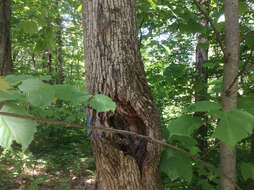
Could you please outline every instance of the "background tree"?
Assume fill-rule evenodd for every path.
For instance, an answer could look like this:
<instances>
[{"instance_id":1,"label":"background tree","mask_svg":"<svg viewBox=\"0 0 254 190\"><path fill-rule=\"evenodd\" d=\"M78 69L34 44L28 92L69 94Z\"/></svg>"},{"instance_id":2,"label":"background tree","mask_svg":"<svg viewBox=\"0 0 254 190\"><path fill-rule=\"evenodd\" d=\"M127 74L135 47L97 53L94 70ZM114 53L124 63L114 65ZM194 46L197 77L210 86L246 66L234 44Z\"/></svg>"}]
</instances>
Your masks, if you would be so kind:
<instances>
[{"instance_id":1,"label":"background tree","mask_svg":"<svg viewBox=\"0 0 254 190\"><path fill-rule=\"evenodd\" d=\"M195 102L204 101L208 99L208 69L206 65L208 61L208 39L201 35L201 33L197 33L196 36L197 40L196 51L195 59L196 63L195 66L196 78L195 76L196 81L196 85L194 86L195 90L194 93L195 98ZM199 146L202 153L207 147L207 143L208 127L206 122L204 125L200 127L197 131L197 138ZM206 9L209 14L209 1L205 0L203 0L200 4ZM207 120L207 118L206 113L196 113L196 116L201 117ZM208 24L209 23L205 20L201 20L200 24L204 26L205 29Z\"/></svg>"},{"instance_id":2,"label":"background tree","mask_svg":"<svg viewBox=\"0 0 254 190\"><path fill-rule=\"evenodd\" d=\"M11 73L12 71L11 51L11 47L10 30L10 26L11 6L11 2L8 0L1 0L0 3L0 27L1 25L0 34L0 76L6 75Z\"/></svg>"}]
</instances>

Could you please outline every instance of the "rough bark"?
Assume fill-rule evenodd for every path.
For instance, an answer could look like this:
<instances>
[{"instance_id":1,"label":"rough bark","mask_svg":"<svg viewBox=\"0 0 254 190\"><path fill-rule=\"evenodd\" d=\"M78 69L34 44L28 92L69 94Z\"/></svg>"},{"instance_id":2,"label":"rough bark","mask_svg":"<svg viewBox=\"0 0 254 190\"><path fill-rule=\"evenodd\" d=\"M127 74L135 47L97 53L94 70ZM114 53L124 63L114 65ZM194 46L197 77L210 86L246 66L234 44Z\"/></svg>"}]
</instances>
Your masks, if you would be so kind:
<instances>
[{"instance_id":1,"label":"rough bark","mask_svg":"<svg viewBox=\"0 0 254 190\"><path fill-rule=\"evenodd\" d=\"M84 39L86 63L85 65L86 73L86 85L87 91L93 94L105 94L112 98L116 103L117 107L115 113L98 113L89 107L86 112L91 119L91 125L98 126L109 127L133 131L141 134L150 136L157 139L161 139L160 118L147 83L143 66L138 46L136 20L136 0L113 0L109 1L99 0L83 0L84 32L85 32ZM96 190L157 190L161 189L161 185L158 170L161 150L159 145L154 144L126 135L116 135L93 133L92 138L94 155L96 160L97 179Z\"/></svg>"},{"instance_id":2,"label":"rough bark","mask_svg":"<svg viewBox=\"0 0 254 190\"><path fill-rule=\"evenodd\" d=\"M10 31L10 21L11 9L10 0L0 0L0 76L3 76L11 73L12 71L11 51Z\"/></svg>"},{"instance_id":3,"label":"rough bark","mask_svg":"<svg viewBox=\"0 0 254 190\"><path fill-rule=\"evenodd\" d=\"M195 68L196 74L195 81L196 79L195 96L195 102L197 102L207 100L207 94L208 70L206 66L203 64L207 63L208 59L208 48L202 47L202 44L206 43L208 39L202 38L200 38L200 33L197 33L197 37L196 56L196 61ZM206 136L207 138L208 129L207 124L205 124L198 129L196 133L196 138L198 142L198 145L202 153L206 149L207 145ZM195 116L200 117L206 120L207 120L205 113L199 112L201 113L196 113ZM201 4L208 9L209 4L208 4L207 0L203 0L202 2L201 0ZM208 24L207 21L202 20L201 23L204 27Z\"/></svg>"},{"instance_id":4,"label":"rough bark","mask_svg":"<svg viewBox=\"0 0 254 190\"><path fill-rule=\"evenodd\" d=\"M227 112L233 108L236 108L237 104L237 83L236 81L230 89L230 87L234 79L237 75L238 71L238 67L240 47L240 32L239 28L238 7L238 0L224 0L225 24L225 36L226 50L224 68L223 82L222 105L223 112ZM235 148L231 151L225 143L221 143L220 150L220 155L221 164L220 162L221 171L229 177L235 180L236 164L236 153ZM234 190L235 188L233 184L229 180L222 176L221 175L220 182L221 190Z\"/></svg>"}]
</instances>

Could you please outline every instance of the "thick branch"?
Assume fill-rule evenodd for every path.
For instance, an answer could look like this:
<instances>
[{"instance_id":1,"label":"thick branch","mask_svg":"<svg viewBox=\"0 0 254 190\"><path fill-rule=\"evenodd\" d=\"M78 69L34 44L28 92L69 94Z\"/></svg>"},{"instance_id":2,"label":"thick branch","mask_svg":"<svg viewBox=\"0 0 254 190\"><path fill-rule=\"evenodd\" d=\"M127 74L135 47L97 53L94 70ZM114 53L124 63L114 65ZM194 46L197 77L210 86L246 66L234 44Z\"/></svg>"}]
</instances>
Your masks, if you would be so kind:
<instances>
[{"instance_id":1,"label":"thick branch","mask_svg":"<svg viewBox=\"0 0 254 190\"><path fill-rule=\"evenodd\" d=\"M216 39L219 44L224 55L225 56L226 56L225 51L225 49L220 36L219 32L216 28L213 22L213 21L208 14L201 6L197 0L193 0L195 5L196 5L199 10L203 15L207 21L208 22L209 22L212 28L215 33Z\"/></svg>"},{"instance_id":2,"label":"thick branch","mask_svg":"<svg viewBox=\"0 0 254 190\"><path fill-rule=\"evenodd\" d=\"M33 117L29 116L20 115L12 113L0 112L0 115L4 116L17 118L29 120L36 121L40 123L45 123L57 125L61 125L73 127L78 128L86 128L92 130L100 130L113 133L117 133L130 135L135 136L139 138L145 139L150 142L152 143L156 143L170 148L174 150L182 153L193 160L202 164L209 169L213 170L214 171L220 175L228 179L238 190L242 190L233 180L223 173L218 169L209 163L206 162L200 159L188 152L183 149L165 142L148 136L142 135L139 134L131 131L122 130L110 128L98 127L93 127L82 125L66 122L58 121L54 121L43 119Z\"/></svg>"}]
</instances>

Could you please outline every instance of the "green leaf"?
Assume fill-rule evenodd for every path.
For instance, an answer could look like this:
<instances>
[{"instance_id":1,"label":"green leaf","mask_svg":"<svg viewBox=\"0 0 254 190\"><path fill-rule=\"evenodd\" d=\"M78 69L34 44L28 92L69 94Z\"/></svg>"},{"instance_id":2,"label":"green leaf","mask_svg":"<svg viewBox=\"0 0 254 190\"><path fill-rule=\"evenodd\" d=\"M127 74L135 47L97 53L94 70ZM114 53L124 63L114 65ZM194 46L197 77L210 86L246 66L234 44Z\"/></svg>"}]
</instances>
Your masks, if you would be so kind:
<instances>
[{"instance_id":1,"label":"green leaf","mask_svg":"<svg viewBox=\"0 0 254 190\"><path fill-rule=\"evenodd\" d=\"M247 11L248 13L248 6L246 2L240 1L239 2L239 15L244 15Z\"/></svg>"},{"instance_id":2,"label":"green leaf","mask_svg":"<svg viewBox=\"0 0 254 190\"><path fill-rule=\"evenodd\" d=\"M74 87L70 85L66 84L64 85L56 85L52 86L55 90L55 94L56 98L66 101L72 101L73 99L73 94L77 93L79 91Z\"/></svg>"},{"instance_id":3,"label":"green leaf","mask_svg":"<svg viewBox=\"0 0 254 190\"><path fill-rule=\"evenodd\" d=\"M246 182L248 179L254 179L254 165L250 163L241 162L243 163L240 164L240 168L242 176Z\"/></svg>"},{"instance_id":4,"label":"green leaf","mask_svg":"<svg viewBox=\"0 0 254 190\"><path fill-rule=\"evenodd\" d=\"M25 21L23 26L24 28L24 32L28 33L33 34L38 32L38 27L37 23L36 23L32 21Z\"/></svg>"},{"instance_id":5,"label":"green leaf","mask_svg":"<svg viewBox=\"0 0 254 190\"><path fill-rule=\"evenodd\" d=\"M152 0L148 0L148 1L151 5L153 8L154 10L156 7L156 3Z\"/></svg>"},{"instance_id":6,"label":"green leaf","mask_svg":"<svg viewBox=\"0 0 254 190\"><path fill-rule=\"evenodd\" d=\"M249 136L252 132L252 131L254 124L254 116L247 112L236 109L235 109L223 114L225 115L222 117L218 127L216 128L214 133L213 136L214 137L219 139L225 143L231 148L233 148L236 144L236 143L245 138Z\"/></svg>"},{"instance_id":7,"label":"green leaf","mask_svg":"<svg viewBox=\"0 0 254 190\"><path fill-rule=\"evenodd\" d=\"M165 46L167 45L162 44L161 45L166 51L169 56L171 52L172 51L168 48L170 47Z\"/></svg>"},{"instance_id":8,"label":"green leaf","mask_svg":"<svg viewBox=\"0 0 254 190\"><path fill-rule=\"evenodd\" d=\"M202 190L215 190L216 188L210 184L209 184L208 180L200 180L198 183Z\"/></svg>"},{"instance_id":9,"label":"green leaf","mask_svg":"<svg viewBox=\"0 0 254 190\"><path fill-rule=\"evenodd\" d=\"M184 116L182 116L178 118L169 122L168 127L168 128L170 132L170 136L176 135L183 136L191 136L193 134L194 130L198 128L202 123L201 119L196 117Z\"/></svg>"},{"instance_id":10,"label":"green leaf","mask_svg":"<svg viewBox=\"0 0 254 190\"><path fill-rule=\"evenodd\" d=\"M32 104L36 106L50 105L50 104L53 99L55 95L55 89L48 85L44 85L43 87L39 88L39 89L28 93L27 98L28 96L28 101Z\"/></svg>"},{"instance_id":11,"label":"green leaf","mask_svg":"<svg viewBox=\"0 0 254 190\"><path fill-rule=\"evenodd\" d=\"M93 96L86 92L77 92L73 94L73 96L72 103L76 105L82 103L80 104L85 103Z\"/></svg>"},{"instance_id":12,"label":"green leaf","mask_svg":"<svg viewBox=\"0 0 254 190\"><path fill-rule=\"evenodd\" d=\"M197 144L196 138L195 140L193 137L183 136L174 136L172 139L173 142L177 141L177 142L181 144L183 148L189 150L190 153L194 155L198 153L199 152L200 152L199 148L196 146Z\"/></svg>"},{"instance_id":13,"label":"green leaf","mask_svg":"<svg viewBox=\"0 0 254 190\"><path fill-rule=\"evenodd\" d=\"M0 90L0 101L12 100L21 101L25 101L25 96L24 96L17 91L16 90L12 90L4 91Z\"/></svg>"},{"instance_id":14,"label":"green leaf","mask_svg":"<svg viewBox=\"0 0 254 190\"><path fill-rule=\"evenodd\" d=\"M5 77L5 79L8 83L12 85L16 85L23 81L27 79L30 79L34 77L30 75L17 75L11 74L13 75L9 75Z\"/></svg>"},{"instance_id":15,"label":"green leaf","mask_svg":"<svg viewBox=\"0 0 254 190\"><path fill-rule=\"evenodd\" d=\"M211 92L214 93L220 93L222 89L223 82L222 79L217 79L219 80L215 80L209 83L209 88L211 88Z\"/></svg>"},{"instance_id":16,"label":"green leaf","mask_svg":"<svg viewBox=\"0 0 254 190\"><path fill-rule=\"evenodd\" d=\"M78 6L77 11L80 12L81 12L82 8L82 4Z\"/></svg>"},{"instance_id":17,"label":"green leaf","mask_svg":"<svg viewBox=\"0 0 254 190\"><path fill-rule=\"evenodd\" d=\"M91 97L92 96L88 93L84 91L80 92L80 90L72 86L67 84L68 85L56 85L52 86L55 90L55 97L64 101L69 101L73 103L73 104L77 104L84 103L90 99Z\"/></svg>"},{"instance_id":18,"label":"green leaf","mask_svg":"<svg viewBox=\"0 0 254 190\"><path fill-rule=\"evenodd\" d=\"M238 100L237 104L237 108L242 109L252 114L254 114L254 96L246 96L244 97L239 97Z\"/></svg>"},{"instance_id":19,"label":"green leaf","mask_svg":"<svg viewBox=\"0 0 254 190\"><path fill-rule=\"evenodd\" d=\"M178 178L184 178L186 181L191 182L193 172L192 171L192 165L191 160L182 153L181 152L177 152L173 150L169 149L167 149L163 152L160 164L160 171L167 175L171 180L175 180Z\"/></svg>"},{"instance_id":20,"label":"green leaf","mask_svg":"<svg viewBox=\"0 0 254 190\"><path fill-rule=\"evenodd\" d=\"M33 121L21 119L10 117L4 116L0 116L0 145L4 147L5 148L9 149L11 145L14 140L22 145L22 150L25 151L33 139L33 137L36 131L36 127L37 123ZM13 104L5 104L2 109L1 111L4 112L19 114L24 115L29 115L25 110Z\"/></svg>"},{"instance_id":21,"label":"green leaf","mask_svg":"<svg viewBox=\"0 0 254 190\"><path fill-rule=\"evenodd\" d=\"M112 99L107 96L100 94L95 95L93 98L92 98L90 102L90 106L98 112L114 111L112 112L114 112L116 108L116 104L112 101Z\"/></svg>"},{"instance_id":22,"label":"green leaf","mask_svg":"<svg viewBox=\"0 0 254 190\"><path fill-rule=\"evenodd\" d=\"M0 90L7 90L11 88L11 87L6 80L1 77L0 78Z\"/></svg>"},{"instance_id":23,"label":"green leaf","mask_svg":"<svg viewBox=\"0 0 254 190\"><path fill-rule=\"evenodd\" d=\"M252 31L253 32L249 32L246 37L246 43L249 48L252 48L254 45L254 32Z\"/></svg>"},{"instance_id":24,"label":"green leaf","mask_svg":"<svg viewBox=\"0 0 254 190\"><path fill-rule=\"evenodd\" d=\"M209 48L209 42L208 41L204 43L199 43L198 42L197 47L204 49L202 50L205 50ZM215 65L213 62L213 67Z\"/></svg>"},{"instance_id":25,"label":"green leaf","mask_svg":"<svg viewBox=\"0 0 254 190\"><path fill-rule=\"evenodd\" d=\"M52 80L52 77L49 75L41 75L39 78L39 79L44 81L48 81Z\"/></svg>"},{"instance_id":26,"label":"green leaf","mask_svg":"<svg viewBox=\"0 0 254 190\"><path fill-rule=\"evenodd\" d=\"M21 82L23 83L17 87L22 91L27 93L30 92L35 91L40 89L44 84L41 80L37 79L27 79Z\"/></svg>"},{"instance_id":27,"label":"green leaf","mask_svg":"<svg viewBox=\"0 0 254 190\"><path fill-rule=\"evenodd\" d=\"M184 32L191 33L195 34L195 33L204 31L205 27L203 26L199 23L198 23L193 19L188 19L187 23L182 25L181 25L180 29Z\"/></svg>"},{"instance_id":28,"label":"green leaf","mask_svg":"<svg viewBox=\"0 0 254 190\"><path fill-rule=\"evenodd\" d=\"M192 112L206 112L220 110L221 108L222 107L218 104L213 102L207 101L200 101L198 102L193 104L188 107L187 109Z\"/></svg>"}]
</instances>

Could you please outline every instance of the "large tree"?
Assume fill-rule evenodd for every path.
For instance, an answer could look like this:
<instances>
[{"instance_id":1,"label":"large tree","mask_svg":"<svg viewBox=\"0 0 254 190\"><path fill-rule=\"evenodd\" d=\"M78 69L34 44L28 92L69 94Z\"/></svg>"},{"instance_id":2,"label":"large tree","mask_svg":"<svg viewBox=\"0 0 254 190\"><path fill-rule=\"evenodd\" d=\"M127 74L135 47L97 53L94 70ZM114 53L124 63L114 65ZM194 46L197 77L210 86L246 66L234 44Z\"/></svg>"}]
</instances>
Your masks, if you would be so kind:
<instances>
[{"instance_id":1,"label":"large tree","mask_svg":"<svg viewBox=\"0 0 254 190\"><path fill-rule=\"evenodd\" d=\"M84 32L86 83L87 91L93 94L103 94L107 95L113 99L117 105L115 113L99 113L89 107L86 112L90 121L91 118L91 125L96 126L110 127L132 131L158 139L161 139L160 117L154 103L152 95L147 83L143 65L140 54L137 37L136 0L114 0L110 1L98 0L83 0ZM97 176L96 190L118 190L122 189L135 190L156 190L161 189L161 185L158 171L158 167L160 159L161 150L160 146L131 136L116 134L112 135L98 132L92 134L92 139L94 155L96 160Z\"/></svg>"},{"instance_id":2,"label":"large tree","mask_svg":"<svg viewBox=\"0 0 254 190\"><path fill-rule=\"evenodd\" d=\"M10 0L0 0L0 76L6 75L11 73L12 69L11 55L11 51L10 32L10 17L11 13Z\"/></svg>"}]
</instances>

